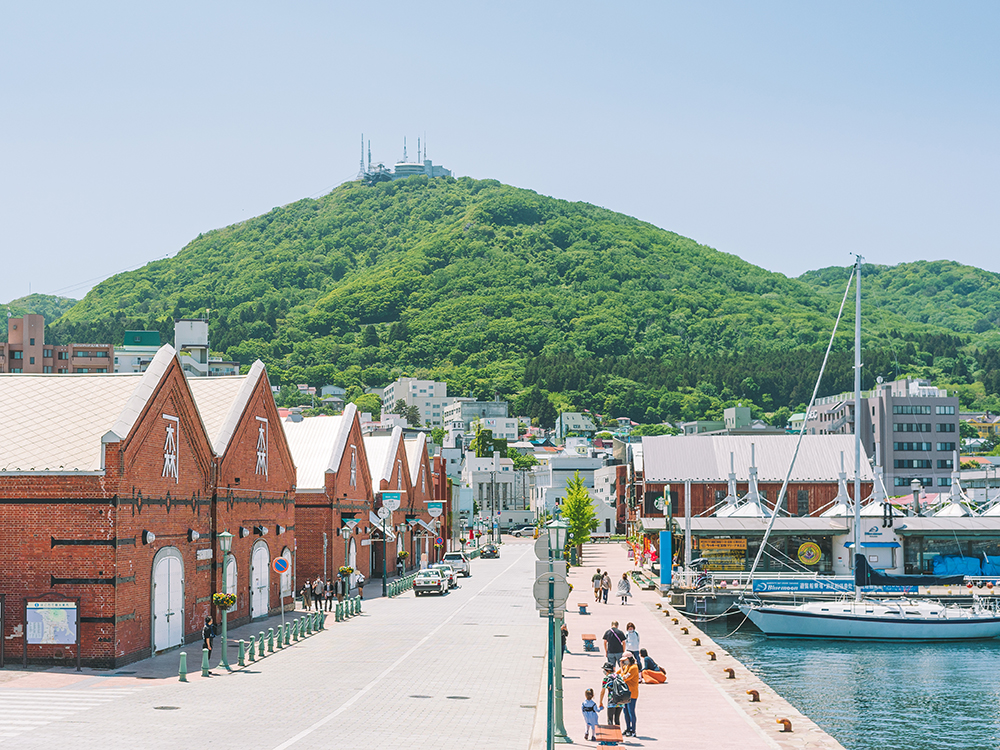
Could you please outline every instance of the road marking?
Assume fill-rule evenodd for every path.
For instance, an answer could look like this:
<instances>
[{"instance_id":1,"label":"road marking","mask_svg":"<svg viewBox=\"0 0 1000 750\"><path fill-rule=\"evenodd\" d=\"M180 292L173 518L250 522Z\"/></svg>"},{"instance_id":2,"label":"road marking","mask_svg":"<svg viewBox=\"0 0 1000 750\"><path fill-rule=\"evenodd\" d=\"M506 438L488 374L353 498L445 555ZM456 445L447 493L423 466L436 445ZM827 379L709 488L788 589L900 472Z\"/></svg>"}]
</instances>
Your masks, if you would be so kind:
<instances>
[{"instance_id":1,"label":"road marking","mask_svg":"<svg viewBox=\"0 0 1000 750\"><path fill-rule=\"evenodd\" d=\"M515 561L464 603L392 664L338 708L326 716L283 743L275 747L274 750L285 750L327 724L351 707L355 703L374 688L454 618L478 596L500 579L515 566L531 548L529 547L517 557Z\"/></svg>"},{"instance_id":2,"label":"road marking","mask_svg":"<svg viewBox=\"0 0 1000 750\"><path fill-rule=\"evenodd\" d=\"M97 688L88 690L42 689L23 689L11 687L0 689L0 744L7 741L85 710L89 710L136 692L144 688L114 690Z\"/></svg>"}]
</instances>

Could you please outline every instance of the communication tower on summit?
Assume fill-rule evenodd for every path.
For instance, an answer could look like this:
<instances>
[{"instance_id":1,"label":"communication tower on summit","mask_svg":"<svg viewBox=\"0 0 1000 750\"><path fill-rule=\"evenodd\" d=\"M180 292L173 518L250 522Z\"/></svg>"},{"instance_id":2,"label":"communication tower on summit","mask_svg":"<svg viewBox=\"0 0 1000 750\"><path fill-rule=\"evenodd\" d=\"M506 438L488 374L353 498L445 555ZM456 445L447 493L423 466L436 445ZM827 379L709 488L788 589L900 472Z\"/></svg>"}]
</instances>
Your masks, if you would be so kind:
<instances>
[{"instance_id":1,"label":"communication tower on summit","mask_svg":"<svg viewBox=\"0 0 1000 750\"><path fill-rule=\"evenodd\" d=\"M362 150L358 177L357 179L371 185L381 182L401 179L412 176L443 177L452 176L451 170L435 165L427 158L426 134L423 139L418 138L418 160L412 163L408 161L408 144L405 136L402 160L396 163L391 170L382 163L377 163L373 168L370 139L367 144L368 163L366 169L365 160L365 140L362 133Z\"/></svg>"},{"instance_id":2,"label":"communication tower on summit","mask_svg":"<svg viewBox=\"0 0 1000 750\"><path fill-rule=\"evenodd\" d=\"M365 145L365 141L363 133L361 135L361 154L359 171L357 179L364 179L366 173L365 164L364 153ZM370 162L370 144L369 146L369 164Z\"/></svg>"}]
</instances>

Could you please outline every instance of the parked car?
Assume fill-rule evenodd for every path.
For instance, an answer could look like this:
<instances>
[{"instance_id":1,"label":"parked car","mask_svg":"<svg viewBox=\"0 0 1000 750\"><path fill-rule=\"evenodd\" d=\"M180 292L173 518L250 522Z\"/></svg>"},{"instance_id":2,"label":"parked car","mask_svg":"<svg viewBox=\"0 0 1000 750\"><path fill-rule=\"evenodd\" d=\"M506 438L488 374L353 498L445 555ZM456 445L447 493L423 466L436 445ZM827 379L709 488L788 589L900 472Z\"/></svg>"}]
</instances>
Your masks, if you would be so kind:
<instances>
[{"instance_id":1,"label":"parked car","mask_svg":"<svg viewBox=\"0 0 1000 750\"><path fill-rule=\"evenodd\" d=\"M480 557L483 558L490 558L495 559L500 557L500 553L498 548L492 544L488 544L481 548Z\"/></svg>"},{"instance_id":2,"label":"parked car","mask_svg":"<svg viewBox=\"0 0 1000 750\"><path fill-rule=\"evenodd\" d=\"M524 526L518 528L512 529L510 532L511 535L516 537L529 536L534 536L535 526Z\"/></svg>"},{"instance_id":3,"label":"parked car","mask_svg":"<svg viewBox=\"0 0 1000 750\"><path fill-rule=\"evenodd\" d=\"M444 577L448 580L449 588L456 588L458 585L456 570L449 564L443 563L438 563L430 566L431 569L440 571L443 577Z\"/></svg>"},{"instance_id":4,"label":"parked car","mask_svg":"<svg viewBox=\"0 0 1000 750\"><path fill-rule=\"evenodd\" d=\"M445 554L442 561L449 564L457 571L455 572L469 578L471 575L471 566L469 557L464 552L458 551L452 551Z\"/></svg>"},{"instance_id":5,"label":"parked car","mask_svg":"<svg viewBox=\"0 0 1000 750\"><path fill-rule=\"evenodd\" d=\"M415 595L419 596L426 593L435 593L443 594L447 593L448 587L447 579L437 570L426 569L419 572L414 580L413 587Z\"/></svg>"}]
</instances>

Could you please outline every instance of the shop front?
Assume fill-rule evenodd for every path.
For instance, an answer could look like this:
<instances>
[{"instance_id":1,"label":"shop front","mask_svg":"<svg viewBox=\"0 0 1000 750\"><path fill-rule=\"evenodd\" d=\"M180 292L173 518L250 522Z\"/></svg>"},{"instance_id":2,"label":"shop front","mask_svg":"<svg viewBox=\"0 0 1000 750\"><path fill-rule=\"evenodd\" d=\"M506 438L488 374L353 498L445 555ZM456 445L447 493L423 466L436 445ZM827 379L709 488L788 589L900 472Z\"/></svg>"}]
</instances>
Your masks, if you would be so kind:
<instances>
[{"instance_id":1,"label":"shop front","mask_svg":"<svg viewBox=\"0 0 1000 750\"><path fill-rule=\"evenodd\" d=\"M933 574L940 575L961 574L974 577L1000 577L1000 517L936 517L926 518L908 517L897 521L896 531L903 540L903 558L904 572L908 574Z\"/></svg>"},{"instance_id":2,"label":"shop front","mask_svg":"<svg viewBox=\"0 0 1000 750\"><path fill-rule=\"evenodd\" d=\"M761 573L801 573L837 574L843 562L843 555L836 555L836 537L848 534L848 527L840 520L817 518L778 518L775 522L757 569ZM758 555L767 525L767 518L698 518L691 521L692 560L702 559L702 568L709 572L749 572Z\"/></svg>"}]
</instances>

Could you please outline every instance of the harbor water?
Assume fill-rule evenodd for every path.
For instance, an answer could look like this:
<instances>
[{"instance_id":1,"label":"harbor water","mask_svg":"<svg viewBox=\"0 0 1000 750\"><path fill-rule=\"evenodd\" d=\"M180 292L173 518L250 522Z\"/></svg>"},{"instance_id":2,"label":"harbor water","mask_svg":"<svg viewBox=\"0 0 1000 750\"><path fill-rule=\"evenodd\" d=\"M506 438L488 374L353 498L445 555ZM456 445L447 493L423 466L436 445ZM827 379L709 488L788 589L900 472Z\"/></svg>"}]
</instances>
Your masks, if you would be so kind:
<instances>
[{"instance_id":1,"label":"harbor water","mask_svg":"<svg viewBox=\"0 0 1000 750\"><path fill-rule=\"evenodd\" d=\"M701 626L703 630L795 706L850 750L877 750L1000 749L1000 640L959 643L864 643L849 641L768 639L747 621L735 634L728 635L739 621L722 619Z\"/></svg>"}]
</instances>

